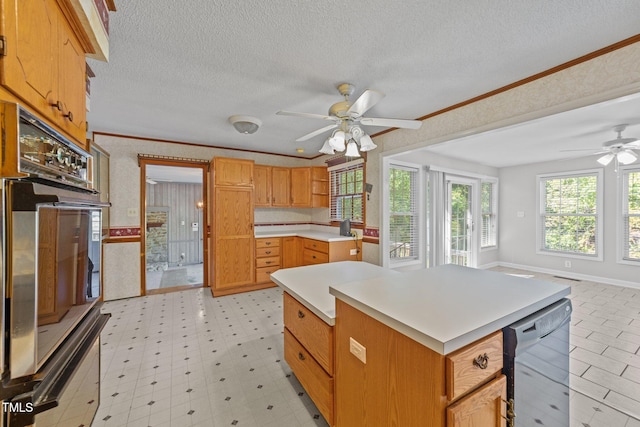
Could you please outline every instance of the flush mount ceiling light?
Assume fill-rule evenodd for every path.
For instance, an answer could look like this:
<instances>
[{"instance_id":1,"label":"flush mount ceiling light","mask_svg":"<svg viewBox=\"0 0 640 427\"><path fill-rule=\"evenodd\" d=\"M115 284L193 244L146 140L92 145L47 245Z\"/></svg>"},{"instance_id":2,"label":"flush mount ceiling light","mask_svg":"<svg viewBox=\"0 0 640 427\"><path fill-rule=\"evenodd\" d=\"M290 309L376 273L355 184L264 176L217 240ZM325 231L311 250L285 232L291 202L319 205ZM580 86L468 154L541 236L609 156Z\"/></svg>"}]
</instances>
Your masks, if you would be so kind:
<instances>
[{"instance_id":1,"label":"flush mount ceiling light","mask_svg":"<svg viewBox=\"0 0 640 427\"><path fill-rule=\"evenodd\" d=\"M253 134L258 130L262 123L260 119L251 116L241 115L231 115L228 120L234 127L237 131L243 134Z\"/></svg>"}]
</instances>

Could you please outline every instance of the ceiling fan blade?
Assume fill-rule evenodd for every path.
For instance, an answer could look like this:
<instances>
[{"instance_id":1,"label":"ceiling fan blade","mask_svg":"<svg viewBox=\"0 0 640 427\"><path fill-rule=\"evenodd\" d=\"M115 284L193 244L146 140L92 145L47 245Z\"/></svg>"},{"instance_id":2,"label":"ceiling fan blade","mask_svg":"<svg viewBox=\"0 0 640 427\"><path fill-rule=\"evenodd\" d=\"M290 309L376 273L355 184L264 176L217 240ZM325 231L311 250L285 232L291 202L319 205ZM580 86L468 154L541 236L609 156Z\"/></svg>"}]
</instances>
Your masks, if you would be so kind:
<instances>
[{"instance_id":1,"label":"ceiling fan blade","mask_svg":"<svg viewBox=\"0 0 640 427\"><path fill-rule=\"evenodd\" d=\"M376 90L366 89L360 96L351 106L347 112L350 116L360 117L367 111L371 108L383 98L385 97L385 94Z\"/></svg>"},{"instance_id":2,"label":"ceiling fan blade","mask_svg":"<svg viewBox=\"0 0 640 427\"><path fill-rule=\"evenodd\" d=\"M308 140L327 131L338 127L338 124L334 124L327 126L312 132L296 139L297 142L300 142Z\"/></svg>"},{"instance_id":3,"label":"ceiling fan blade","mask_svg":"<svg viewBox=\"0 0 640 427\"><path fill-rule=\"evenodd\" d=\"M278 115L283 115L299 117L318 119L327 120L336 120L336 118L334 117L324 115L309 113L294 112L286 111L282 111L282 110L275 113Z\"/></svg>"},{"instance_id":4,"label":"ceiling fan blade","mask_svg":"<svg viewBox=\"0 0 640 427\"><path fill-rule=\"evenodd\" d=\"M422 126L422 121L416 120L395 119L383 118L361 118L360 123L364 125L399 128L414 129L418 129Z\"/></svg>"}]
</instances>

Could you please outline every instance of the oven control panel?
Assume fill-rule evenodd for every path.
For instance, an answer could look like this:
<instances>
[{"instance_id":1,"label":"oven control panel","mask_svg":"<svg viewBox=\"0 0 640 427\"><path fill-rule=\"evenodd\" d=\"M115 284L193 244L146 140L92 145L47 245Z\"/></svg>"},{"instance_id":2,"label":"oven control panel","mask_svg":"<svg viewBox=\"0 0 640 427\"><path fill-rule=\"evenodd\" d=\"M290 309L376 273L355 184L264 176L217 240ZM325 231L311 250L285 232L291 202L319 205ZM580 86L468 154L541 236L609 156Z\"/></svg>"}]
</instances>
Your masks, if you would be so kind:
<instances>
[{"instance_id":1,"label":"oven control panel","mask_svg":"<svg viewBox=\"0 0 640 427\"><path fill-rule=\"evenodd\" d=\"M20 171L38 177L50 179L90 189L90 181L87 176L90 167L91 155L70 142L26 111L20 111L19 144Z\"/></svg>"}]
</instances>

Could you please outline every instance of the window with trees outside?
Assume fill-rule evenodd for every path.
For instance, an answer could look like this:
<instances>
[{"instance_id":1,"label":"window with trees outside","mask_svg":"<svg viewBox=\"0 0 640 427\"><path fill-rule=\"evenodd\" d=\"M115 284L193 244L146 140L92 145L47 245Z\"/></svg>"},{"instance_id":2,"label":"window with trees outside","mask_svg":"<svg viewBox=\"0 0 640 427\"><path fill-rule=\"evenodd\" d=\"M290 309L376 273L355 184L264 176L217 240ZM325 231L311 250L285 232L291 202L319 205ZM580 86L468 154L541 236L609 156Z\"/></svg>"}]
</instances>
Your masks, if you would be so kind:
<instances>
[{"instance_id":1,"label":"window with trees outside","mask_svg":"<svg viewBox=\"0 0 640 427\"><path fill-rule=\"evenodd\" d=\"M593 257L599 258L602 252L600 248L601 212L601 193L602 171L598 170L577 172L569 174L542 175L538 177L540 188L540 225L541 239L540 250L547 253Z\"/></svg>"},{"instance_id":2,"label":"window with trees outside","mask_svg":"<svg viewBox=\"0 0 640 427\"><path fill-rule=\"evenodd\" d=\"M335 221L340 221L348 219L352 222L359 223L364 223L364 205L363 201L364 187L364 163L360 160L354 161L329 168L330 178L330 220Z\"/></svg>"},{"instance_id":3,"label":"window with trees outside","mask_svg":"<svg viewBox=\"0 0 640 427\"><path fill-rule=\"evenodd\" d=\"M633 169L625 169L622 173L622 212L623 228L622 232L623 236L623 259L627 261L640 261L640 169L635 168Z\"/></svg>"},{"instance_id":4,"label":"window with trees outside","mask_svg":"<svg viewBox=\"0 0 640 427\"><path fill-rule=\"evenodd\" d=\"M487 248L497 246L497 182L489 181L482 181L481 188L481 217L482 221L481 236L481 248Z\"/></svg>"},{"instance_id":5,"label":"window with trees outside","mask_svg":"<svg viewBox=\"0 0 640 427\"><path fill-rule=\"evenodd\" d=\"M419 219L417 190L419 169L395 165L390 165L389 172L389 252L390 263L417 259L419 255L418 223Z\"/></svg>"}]
</instances>

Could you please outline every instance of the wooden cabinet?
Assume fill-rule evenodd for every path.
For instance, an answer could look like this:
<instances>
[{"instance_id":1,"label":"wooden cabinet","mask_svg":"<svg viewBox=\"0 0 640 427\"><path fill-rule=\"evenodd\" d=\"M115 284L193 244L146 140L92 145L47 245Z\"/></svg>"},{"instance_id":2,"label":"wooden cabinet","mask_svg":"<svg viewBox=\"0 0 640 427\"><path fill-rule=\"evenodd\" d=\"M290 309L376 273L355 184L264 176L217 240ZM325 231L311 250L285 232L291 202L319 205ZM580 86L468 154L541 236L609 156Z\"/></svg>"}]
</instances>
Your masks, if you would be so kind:
<instances>
[{"instance_id":1,"label":"wooden cabinet","mask_svg":"<svg viewBox=\"0 0 640 427\"><path fill-rule=\"evenodd\" d=\"M367 315L341 300L336 300L335 353L335 422L337 426L398 425L404 426L459 427L485 426L490 427L506 427L506 404L506 378L501 374L502 356L502 335L499 331L446 356L432 350ZM352 339L366 349L366 364L351 352ZM478 364L473 363L479 355Z\"/></svg>"},{"instance_id":2,"label":"wooden cabinet","mask_svg":"<svg viewBox=\"0 0 640 427\"><path fill-rule=\"evenodd\" d=\"M291 168L291 207L311 207L311 169L307 166L302 168Z\"/></svg>"},{"instance_id":3,"label":"wooden cabinet","mask_svg":"<svg viewBox=\"0 0 640 427\"><path fill-rule=\"evenodd\" d=\"M254 199L255 207L289 207L291 202L290 197L290 169L283 167L276 167L261 165L256 165L254 169L255 180L254 195Z\"/></svg>"},{"instance_id":4,"label":"wooden cabinet","mask_svg":"<svg viewBox=\"0 0 640 427\"><path fill-rule=\"evenodd\" d=\"M214 160L214 186L240 186L251 187L253 190L254 174L254 161L241 159L216 157Z\"/></svg>"},{"instance_id":5,"label":"wooden cabinet","mask_svg":"<svg viewBox=\"0 0 640 427\"><path fill-rule=\"evenodd\" d=\"M85 51L68 21L57 0L2 0L3 16L0 32L6 39L5 46L6 55L0 58L0 82L8 90L45 117L82 147L86 149L86 72Z\"/></svg>"},{"instance_id":6,"label":"wooden cabinet","mask_svg":"<svg viewBox=\"0 0 640 427\"><path fill-rule=\"evenodd\" d=\"M285 329L285 359L298 379L329 424L334 426L334 344L333 327L327 324L292 297L285 292L283 313Z\"/></svg>"},{"instance_id":7,"label":"wooden cabinet","mask_svg":"<svg viewBox=\"0 0 640 427\"><path fill-rule=\"evenodd\" d=\"M245 291L255 284L254 230L253 181L253 161L228 158L213 158L213 222L214 226L213 247L214 256L212 290L214 296L218 296Z\"/></svg>"},{"instance_id":8,"label":"wooden cabinet","mask_svg":"<svg viewBox=\"0 0 640 427\"><path fill-rule=\"evenodd\" d=\"M361 261L361 251L358 244L358 241L353 239L333 242L320 241L315 239L303 238L302 260L301 265L310 265L330 262L347 261Z\"/></svg>"},{"instance_id":9,"label":"wooden cabinet","mask_svg":"<svg viewBox=\"0 0 640 427\"><path fill-rule=\"evenodd\" d=\"M256 250L256 276L255 281L257 284L266 283L270 284L275 287L275 285L270 279L270 275L279 269L281 264L280 238L261 238L255 240Z\"/></svg>"},{"instance_id":10,"label":"wooden cabinet","mask_svg":"<svg viewBox=\"0 0 640 427\"><path fill-rule=\"evenodd\" d=\"M476 426L497 427L506 427L506 421L503 417L506 412L506 377L503 375L500 376L484 386L480 388L467 397L454 404L450 405L447 409L447 427L472 427Z\"/></svg>"},{"instance_id":11,"label":"wooden cabinet","mask_svg":"<svg viewBox=\"0 0 640 427\"><path fill-rule=\"evenodd\" d=\"M311 207L317 208L322 207L329 207L329 175L326 167L311 167Z\"/></svg>"},{"instance_id":12,"label":"wooden cabinet","mask_svg":"<svg viewBox=\"0 0 640 427\"><path fill-rule=\"evenodd\" d=\"M282 268L289 268L296 267L301 265L301 247L303 239L299 237L294 236L281 237L282 251L282 259L281 257Z\"/></svg>"}]
</instances>

